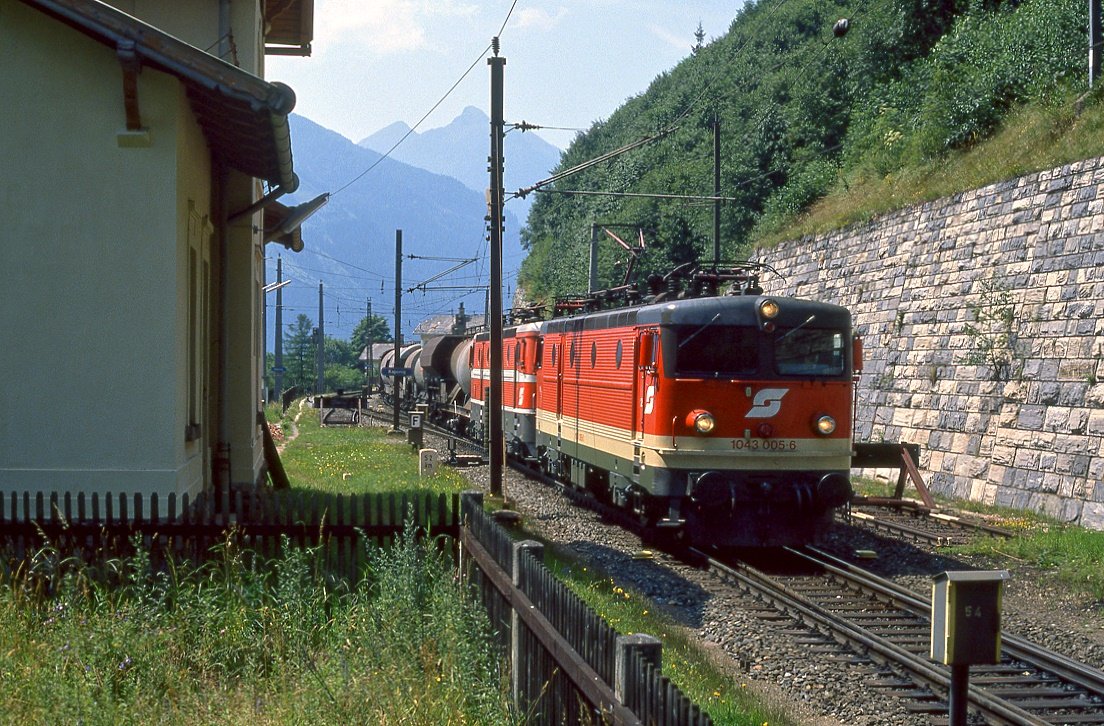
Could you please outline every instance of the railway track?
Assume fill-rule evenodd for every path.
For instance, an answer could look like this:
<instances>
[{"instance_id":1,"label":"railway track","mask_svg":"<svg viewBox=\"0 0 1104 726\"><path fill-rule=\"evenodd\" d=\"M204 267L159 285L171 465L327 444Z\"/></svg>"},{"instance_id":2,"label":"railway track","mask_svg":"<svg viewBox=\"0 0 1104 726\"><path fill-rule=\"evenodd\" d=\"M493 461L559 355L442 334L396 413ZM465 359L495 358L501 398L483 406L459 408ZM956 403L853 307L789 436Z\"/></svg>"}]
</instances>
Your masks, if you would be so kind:
<instances>
[{"instance_id":1,"label":"railway track","mask_svg":"<svg viewBox=\"0 0 1104 726\"><path fill-rule=\"evenodd\" d=\"M951 683L950 669L929 659L931 605L927 598L812 548L787 551L786 574L770 575L745 562L723 562L706 553L699 553L714 574L763 600L772 609L762 616L797 621L808 630L809 646L826 649L826 657L849 658L839 647L844 645L854 658L866 658L882 666L884 677L869 685L906 701L909 710L928 719L934 724L947 723L947 697ZM1104 724L1104 672L1035 645L1010 633L1002 633L1003 653L1000 665L972 667L968 697L970 712L989 724Z\"/></svg>"},{"instance_id":2,"label":"railway track","mask_svg":"<svg viewBox=\"0 0 1104 726\"><path fill-rule=\"evenodd\" d=\"M947 696L951 682L950 669L929 659L931 605L927 598L812 548L803 551L787 550L799 571L771 577L747 563L727 563L701 552L672 553L703 565L719 577L764 601L756 616L772 622L781 634L786 631L823 657L849 662L873 662L881 675L866 685L902 702L915 716L933 724L947 724ZM972 667L968 695L973 722L996 724L1104 724L1104 673L1008 633L1002 633L1003 659L999 665ZM936 544L949 544L980 533L1003 536L1012 534L962 519L923 511L885 516L881 506L877 515L852 511L861 526L873 526L894 536ZM604 519L641 535L639 524L620 510L603 504L570 487L542 476L532 468L511 464L525 474L551 484L574 501L598 512ZM449 432L426 426L427 433L458 441L454 446L481 452L481 448ZM389 425L391 412L375 415ZM409 424L406 412L401 424Z\"/></svg>"},{"instance_id":3,"label":"railway track","mask_svg":"<svg viewBox=\"0 0 1104 726\"><path fill-rule=\"evenodd\" d=\"M901 539L933 547L966 543L979 535L1006 538L1015 537L1014 532L960 516L914 506L894 507L879 505L867 505L860 501L851 505L849 512L836 515L839 521L877 531Z\"/></svg>"}]
</instances>

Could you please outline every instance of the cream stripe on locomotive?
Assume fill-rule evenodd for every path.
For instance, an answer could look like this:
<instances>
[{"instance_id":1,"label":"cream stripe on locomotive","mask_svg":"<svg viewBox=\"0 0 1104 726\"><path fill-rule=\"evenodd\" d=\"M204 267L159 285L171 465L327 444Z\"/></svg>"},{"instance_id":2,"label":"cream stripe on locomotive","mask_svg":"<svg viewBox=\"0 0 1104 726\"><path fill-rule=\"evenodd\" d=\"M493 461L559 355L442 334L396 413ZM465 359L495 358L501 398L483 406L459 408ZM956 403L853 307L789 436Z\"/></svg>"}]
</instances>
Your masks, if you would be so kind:
<instances>
[{"instance_id":1,"label":"cream stripe on locomotive","mask_svg":"<svg viewBox=\"0 0 1104 726\"><path fill-rule=\"evenodd\" d=\"M768 468L781 470L834 469L850 469L851 443L849 439L761 439L757 438L741 439L688 436L677 437L646 435L640 441L641 463L647 466L681 469L715 469L748 470ZM581 420L576 431L573 418L559 418L540 410L537 415L537 431L544 435L602 451L615 457L632 461L636 448L629 431Z\"/></svg>"},{"instance_id":2,"label":"cream stripe on locomotive","mask_svg":"<svg viewBox=\"0 0 1104 726\"><path fill-rule=\"evenodd\" d=\"M515 395L518 401L503 402L503 410L522 415L533 415L535 411L535 403L532 391L526 384L536 384L536 375L520 373L513 370L503 370L503 383L513 383L516 388ZM490 369L483 368L472 370L471 375L473 380L490 381ZM473 396L470 399L473 405L484 405L484 400ZM527 399L533 402L529 405L516 405L525 403Z\"/></svg>"},{"instance_id":3,"label":"cream stripe on locomotive","mask_svg":"<svg viewBox=\"0 0 1104 726\"><path fill-rule=\"evenodd\" d=\"M537 376L533 374L520 373L511 369L503 369L503 378L504 382L536 383ZM490 380L490 370L485 368L471 370L471 378L481 380Z\"/></svg>"},{"instance_id":4,"label":"cream stripe on locomotive","mask_svg":"<svg viewBox=\"0 0 1104 726\"><path fill-rule=\"evenodd\" d=\"M505 411L532 416L534 413L534 407L515 407L504 404L502 408ZM471 397L470 401L473 406L485 406L485 400L483 399Z\"/></svg>"}]
</instances>

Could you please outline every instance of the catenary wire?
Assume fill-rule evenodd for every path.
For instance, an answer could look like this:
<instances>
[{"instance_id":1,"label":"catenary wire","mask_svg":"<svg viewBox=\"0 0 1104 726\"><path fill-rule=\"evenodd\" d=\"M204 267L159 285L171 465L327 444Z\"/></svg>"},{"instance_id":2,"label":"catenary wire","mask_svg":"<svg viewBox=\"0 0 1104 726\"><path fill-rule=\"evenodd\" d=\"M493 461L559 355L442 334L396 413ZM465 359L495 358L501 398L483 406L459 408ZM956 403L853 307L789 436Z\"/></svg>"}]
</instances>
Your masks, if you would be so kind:
<instances>
[{"instance_id":1,"label":"catenary wire","mask_svg":"<svg viewBox=\"0 0 1104 726\"><path fill-rule=\"evenodd\" d=\"M452 93L480 62L492 48L490 43L481 50L478 56L460 76L426 113L378 159L358 175L332 193L331 197L340 193L358 181L374 169L408 138ZM514 0L500 29L498 35L501 36L517 4L517 0Z\"/></svg>"}]
</instances>

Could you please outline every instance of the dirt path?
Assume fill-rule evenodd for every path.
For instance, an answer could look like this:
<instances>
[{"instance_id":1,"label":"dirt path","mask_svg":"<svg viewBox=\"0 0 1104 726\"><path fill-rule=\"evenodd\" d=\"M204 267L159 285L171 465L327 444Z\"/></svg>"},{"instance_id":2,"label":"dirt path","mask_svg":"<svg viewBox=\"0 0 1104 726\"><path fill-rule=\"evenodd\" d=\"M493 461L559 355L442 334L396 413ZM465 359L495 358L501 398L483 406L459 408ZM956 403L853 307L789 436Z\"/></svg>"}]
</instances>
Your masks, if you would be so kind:
<instances>
[{"instance_id":1,"label":"dirt path","mask_svg":"<svg viewBox=\"0 0 1104 726\"><path fill-rule=\"evenodd\" d=\"M276 446L278 453L282 453L288 444L296 438L299 434L298 422L304 413L304 407L310 399L308 398L299 399L298 409L291 421L289 425L289 429L286 435Z\"/></svg>"}]
</instances>

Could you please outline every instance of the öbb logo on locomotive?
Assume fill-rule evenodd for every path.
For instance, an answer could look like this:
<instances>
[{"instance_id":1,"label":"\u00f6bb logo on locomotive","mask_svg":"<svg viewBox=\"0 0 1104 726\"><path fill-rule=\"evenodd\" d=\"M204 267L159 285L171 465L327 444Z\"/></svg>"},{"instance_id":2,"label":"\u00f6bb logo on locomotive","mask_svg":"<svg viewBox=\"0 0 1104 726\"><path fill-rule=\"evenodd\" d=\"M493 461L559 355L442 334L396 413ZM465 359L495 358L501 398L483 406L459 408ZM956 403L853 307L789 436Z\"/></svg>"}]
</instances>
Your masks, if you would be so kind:
<instances>
[{"instance_id":1,"label":"\u00f6bb logo on locomotive","mask_svg":"<svg viewBox=\"0 0 1104 726\"><path fill-rule=\"evenodd\" d=\"M789 389L783 388L767 388L756 393L753 400L753 407L745 414L745 418L771 418L780 412L782 399L789 391Z\"/></svg>"},{"instance_id":2,"label":"\u00f6bb logo on locomotive","mask_svg":"<svg viewBox=\"0 0 1104 726\"><path fill-rule=\"evenodd\" d=\"M849 501L854 372L860 367L861 348L846 308L821 302L764 295L755 283L710 297L656 295L640 306L591 311L506 326L503 335L503 428L509 453L565 483L634 512L647 526L683 536L693 543L723 546L776 546L814 542L830 524L834 510ZM404 386L403 401L428 403L431 418L463 435L485 437L490 355L488 332L467 332L460 324L454 331L400 351L400 360L384 360L382 364L412 367L415 375L386 382L385 394L393 394L395 385Z\"/></svg>"}]
</instances>

